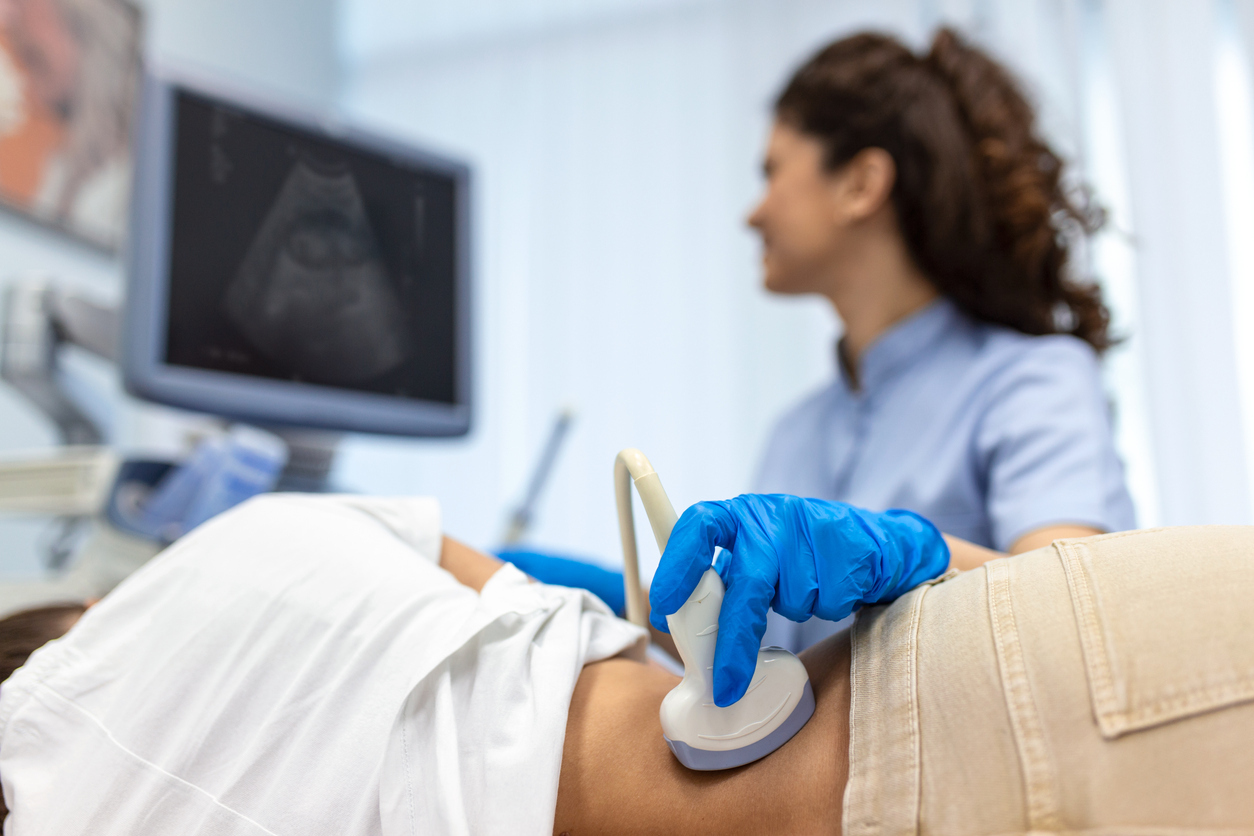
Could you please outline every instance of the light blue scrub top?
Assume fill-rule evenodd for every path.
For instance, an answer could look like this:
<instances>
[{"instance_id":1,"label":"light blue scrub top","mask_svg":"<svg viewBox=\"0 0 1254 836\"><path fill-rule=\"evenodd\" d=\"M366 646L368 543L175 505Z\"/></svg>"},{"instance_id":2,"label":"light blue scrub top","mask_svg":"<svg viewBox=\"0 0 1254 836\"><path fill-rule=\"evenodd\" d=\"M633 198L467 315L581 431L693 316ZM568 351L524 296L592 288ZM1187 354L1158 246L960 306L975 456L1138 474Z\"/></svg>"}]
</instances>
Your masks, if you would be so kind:
<instances>
[{"instance_id":1,"label":"light blue scrub top","mask_svg":"<svg viewBox=\"0 0 1254 836\"><path fill-rule=\"evenodd\" d=\"M1103 390L1097 355L1087 343L1068 335L1029 336L1004 327L977 322L943 298L888 330L863 352L857 390L840 362L838 378L784 415L774 428L756 479L755 491L844 501L873 511L900 507L922 514L943 532L1004 552L1022 535L1051 524L1078 524L1109 532L1135 528L1134 510L1113 444L1109 406ZM815 618L799 626L772 612L764 642L797 651L835 631L834 624Z\"/></svg>"}]
</instances>

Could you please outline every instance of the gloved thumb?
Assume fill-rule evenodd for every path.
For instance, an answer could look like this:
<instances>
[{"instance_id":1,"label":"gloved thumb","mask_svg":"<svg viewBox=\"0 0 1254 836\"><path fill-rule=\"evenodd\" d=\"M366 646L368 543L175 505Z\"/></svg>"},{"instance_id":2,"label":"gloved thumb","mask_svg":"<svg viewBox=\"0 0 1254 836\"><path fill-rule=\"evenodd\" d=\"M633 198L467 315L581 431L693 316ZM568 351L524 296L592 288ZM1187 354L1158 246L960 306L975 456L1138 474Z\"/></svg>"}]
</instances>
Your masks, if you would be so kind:
<instances>
[{"instance_id":1,"label":"gloved thumb","mask_svg":"<svg viewBox=\"0 0 1254 836\"><path fill-rule=\"evenodd\" d=\"M661 632L669 633L666 616L673 614L687 601L710 564L716 546L730 548L735 542L735 521L724 507L724 502L698 502L684 511L674 526L649 590L650 608L650 623Z\"/></svg>"},{"instance_id":2,"label":"gloved thumb","mask_svg":"<svg viewBox=\"0 0 1254 836\"><path fill-rule=\"evenodd\" d=\"M766 627L768 610L775 591L772 585L760 578L749 575L737 575L732 573L721 606L714 662L713 691L715 704L721 707L729 706L745 695L755 671L758 653Z\"/></svg>"}]
</instances>

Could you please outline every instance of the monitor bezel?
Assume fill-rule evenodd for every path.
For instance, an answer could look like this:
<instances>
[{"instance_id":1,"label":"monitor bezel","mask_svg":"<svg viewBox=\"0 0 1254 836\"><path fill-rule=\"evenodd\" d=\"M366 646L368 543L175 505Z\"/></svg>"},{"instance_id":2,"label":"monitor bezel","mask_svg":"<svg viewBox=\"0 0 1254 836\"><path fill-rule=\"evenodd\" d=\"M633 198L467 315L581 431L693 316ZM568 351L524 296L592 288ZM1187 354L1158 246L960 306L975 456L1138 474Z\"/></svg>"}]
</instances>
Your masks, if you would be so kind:
<instances>
[{"instance_id":1,"label":"monitor bezel","mask_svg":"<svg viewBox=\"0 0 1254 836\"><path fill-rule=\"evenodd\" d=\"M465 435L470 431L472 414L471 250L470 241L470 169L466 164L320 116L173 71L148 67L144 72L139 122L135 131L133 192L126 261L127 295L122 341L123 384L130 394L154 402L256 424L404 436L441 437ZM393 396L174 365L166 362L171 227L173 219L175 143L175 96L183 90L236 109L370 153L379 154L450 176L455 184L457 239L455 257L455 403L403 399Z\"/></svg>"}]
</instances>

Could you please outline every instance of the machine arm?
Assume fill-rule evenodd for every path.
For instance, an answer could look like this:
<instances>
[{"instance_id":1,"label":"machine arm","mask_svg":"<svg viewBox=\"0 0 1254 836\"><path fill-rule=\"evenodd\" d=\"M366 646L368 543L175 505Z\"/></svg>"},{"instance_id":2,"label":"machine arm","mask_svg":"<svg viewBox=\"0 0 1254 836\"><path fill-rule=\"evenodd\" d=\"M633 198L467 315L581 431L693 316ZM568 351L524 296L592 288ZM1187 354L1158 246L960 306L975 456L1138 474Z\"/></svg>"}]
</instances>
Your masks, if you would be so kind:
<instances>
[{"instance_id":1,"label":"machine arm","mask_svg":"<svg viewBox=\"0 0 1254 836\"><path fill-rule=\"evenodd\" d=\"M57 369L59 347L68 344L76 345L109 360L116 360L118 329L118 313L71 291L53 288L37 281L12 285L7 291L4 318L0 328L0 378L18 390L55 424L63 442L70 445L99 444L103 441L101 430L60 385Z\"/></svg>"}]
</instances>

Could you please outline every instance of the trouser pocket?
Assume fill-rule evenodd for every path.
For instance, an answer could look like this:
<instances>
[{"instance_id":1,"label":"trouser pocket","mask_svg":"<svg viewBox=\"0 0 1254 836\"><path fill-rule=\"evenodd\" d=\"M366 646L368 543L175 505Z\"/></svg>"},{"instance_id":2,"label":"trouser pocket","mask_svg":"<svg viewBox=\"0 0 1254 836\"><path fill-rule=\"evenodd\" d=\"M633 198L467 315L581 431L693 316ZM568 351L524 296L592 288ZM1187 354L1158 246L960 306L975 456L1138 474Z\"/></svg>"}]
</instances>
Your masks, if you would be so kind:
<instances>
[{"instance_id":1,"label":"trouser pocket","mask_svg":"<svg viewBox=\"0 0 1254 836\"><path fill-rule=\"evenodd\" d=\"M1254 699L1254 527L1205 526L1138 531L1057 543L1077 621L1093 710L1102 735L1107 739Z\"/></svg>"}]
</instances>

